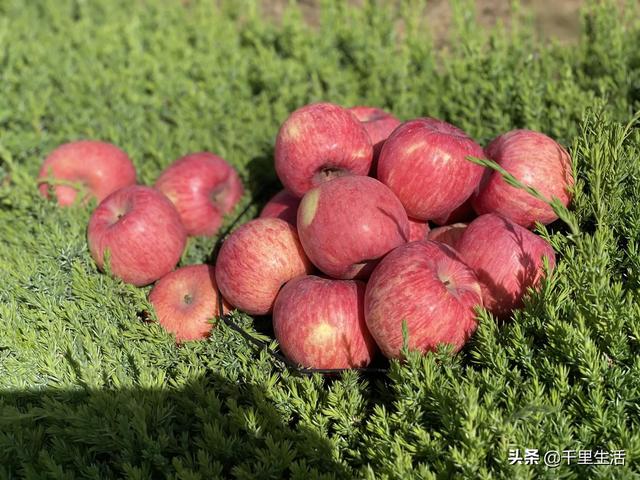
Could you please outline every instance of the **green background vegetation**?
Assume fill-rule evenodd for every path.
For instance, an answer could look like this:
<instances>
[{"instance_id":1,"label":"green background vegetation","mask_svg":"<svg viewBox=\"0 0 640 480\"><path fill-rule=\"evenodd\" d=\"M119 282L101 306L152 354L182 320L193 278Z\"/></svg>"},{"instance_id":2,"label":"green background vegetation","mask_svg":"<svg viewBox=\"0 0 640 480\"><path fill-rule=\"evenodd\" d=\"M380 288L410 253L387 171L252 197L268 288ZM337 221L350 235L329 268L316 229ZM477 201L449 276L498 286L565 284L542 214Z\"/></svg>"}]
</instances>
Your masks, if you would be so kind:
<instances>
[{"instance_id":1,"label":"green background vegetation","mask_svg":"<svg viewBox=\"0 0 640 480\"><path fill-rule=\"evenodd\" d=\"M477 28L469 1L454 1L455 19L445 55L436 51L420 14L423 2L367 2L359 9L336 1L323 1L318 28L309 29L294 5L279 22L265 21L255 1L0 0L0 478L348 478L638 478L640 449L640 133L631 119L640 106L640 27L637 2L588 2L583 13L581 35L576 45L548 45L536 40L525 14L515 7L512 28L489 31ZM551 239L560 259L556 272L510 322L500 325L483 313L477 334L460 355L411 355L405 365L392 364L389 375L370 377L350 373L335 379L293 376L264 352L256 351L227 326L220 325L210 340L179 347L154 321L144 290L128 286L97 272L86 248L85 231L91 208L61 209L37 196L35 177L45 155L62 142L87 137L116 142L132 156L142 182L152 183L162 168L187 151L212 150L237 166L247 186L246 206L263 185L273 182L272 151L278 126L292 109L316 100L383 106L404 119L431 114L459 125L484 144L495 135L519 126L544 131L570 147L578 177L572 210L582 233L573 235L559 222L539 232ZM626 466L564 466L552 471L540 466L509 466L510 448L626 450ZM215 238L190 242L182 264L201 262L209 258ZM258 336L269 332L268 320L237 315L236 321ZM253 205L245 218L258 213Z\"/></svg>"}]
</instances>

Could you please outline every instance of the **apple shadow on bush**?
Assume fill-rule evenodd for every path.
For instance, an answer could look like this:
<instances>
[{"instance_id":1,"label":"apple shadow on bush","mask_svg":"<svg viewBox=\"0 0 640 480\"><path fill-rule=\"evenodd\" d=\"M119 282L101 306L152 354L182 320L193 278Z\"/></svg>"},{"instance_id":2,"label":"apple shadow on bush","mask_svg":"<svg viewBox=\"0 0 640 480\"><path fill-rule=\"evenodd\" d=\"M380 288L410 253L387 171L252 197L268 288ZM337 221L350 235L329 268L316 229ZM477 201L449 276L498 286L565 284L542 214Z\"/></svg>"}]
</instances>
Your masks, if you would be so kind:
<instances>
[{"instance_id":1,"label":"apple shadow on bush","mask_svg":"<svg viewBox=\"0 0 640 480\"><path fill-rule=\"evenodd\" d=\"M289 450L291 458L307 461L308 466L325 475L346 478L349 474L345 467L332 459L330 441L302 424L296 416L278 412L264 386L233 381L209 371L205 376L195 378L179 388L163 389L135 388L109 389L54 389L0 392L0 478L16 478L45 467L51 471L70 473L82 468L82 475L104 478L125 478L135 471L144 478L163 478L170 472L197 472L207 478L218 477L229 478L241 471L245 477L286 478L291 475L289 455L281 452ZM82 367L67 359L82 385Z\"/></svg>"},{"instance_id":2,"label":"apple shadow on bush","mask_svg":"<svg viewBox=\"0 0 640 480\"><path fill-rule=\"evenodd\" d=\"M219 299L217 322L221 322L227 327L240 335L257 353L264 351L271 356L274 361L274 367L285 370L294 375L305 376L316 374L324 375L325 379L329 382L347 371L355 371L362 375L375 377L389 372L389 360L377 352L370 364L366 367L342 369L318 369L301 367L290 360L278 350L271 349L268 343L257 338L237 324L234 320L232 314L223 314L222 298L220 294ZM272 339L276 338L270 314L264 316L253 316L253 327L258 334L267 336ZM345 345L349 345L345 335L340 339L345 342Z\"/></svg>"},{"instance_id":3,"label":"apple shadow on bush","mask_svg":"<svg viewBox=\"0 0 640 480\"><path fill-rule=\"evenodd\" d=\"M277 192L283 188L273 169L274 159L274 149L273 145L269 145L261 154L252 158L248 163L245 169L247 176L242 179L245 186L251 196L253 205L258 206L260 210L268 200Z\"/></svg>"},{"instance_id":4,"label":"apple shadow on bush","mask_svg":"<svg viewBox=\"0 0 640 480\"><path fill-rule=\"evenodd\" d=\"M259 212L266 203L270 197L283 188L273 170L273 146L271 145L260 155L252 158L248 163L246 168L247 176L242 176L241 180L245 188L245 193L251 197L248 203L240 212L236 213L234 217L229 224L218 232L217 236L217 240L211 253L205 262L209 264L214 264L223 240L237 226L242 222L247 212L254 207L258 207Z\"/></svg>"}]
</instances>

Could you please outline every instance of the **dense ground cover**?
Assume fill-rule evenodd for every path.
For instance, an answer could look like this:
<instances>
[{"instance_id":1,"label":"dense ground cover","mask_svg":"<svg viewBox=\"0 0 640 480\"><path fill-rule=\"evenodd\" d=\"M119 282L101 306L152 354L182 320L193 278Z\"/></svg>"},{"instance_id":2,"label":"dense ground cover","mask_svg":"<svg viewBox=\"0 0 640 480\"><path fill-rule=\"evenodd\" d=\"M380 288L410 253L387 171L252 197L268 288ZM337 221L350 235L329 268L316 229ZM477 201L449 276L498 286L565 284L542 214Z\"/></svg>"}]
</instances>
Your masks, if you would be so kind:
<instances>
[{"instance_id":1,"label":"dense ground cover","mask_svg":"<svg viewBox=\"0 0 640 480\"><path fill-rule=\"evenodd\" d=\"M324 2L320 27L309 30L294 7L278 25L263 20L254 1L163 1L0 0L0 478L347 478L492 478L632 478L640 473L640 173L640 133L632 115L640 108L640 31L637 2L629 1L622 12L610 2L591 2L583 14L583 32L577 46L547 46L537 43L523 18L509 32L475 29L469 1L456 1L457 18L446 57L435 52L415 10L423 3L408 0L393 8L372 2L357 10L336 1ZM264 352L255 351L233 330L221 324L209 341L177 347L148 314L147 289L137 289L98 273L86 249L85 230L91 208L61 209L37 196L34 178L44 156L59 143L81 137L101 138L118 144L132 156L143 182L151 183L164 166L188 151L212 150L240 169L248 192L243 204L273 180L272 149L278 126L290 110L320 98L344 104L372 104L390 109L403 119L429 114L455 123L484 143L497 134L518 126L542 130L570 147L578 179L572 211L579 233L559 222L540 232L551 240L561 260L554 275L513 320L501 326L485 314L471 345L453 359L445 353L410 357L405 365L392 364L389 375L371 377L349 374L332 379L293 376ZM626 466L510 466L509 449L626 451ZM191 241L182 264L207 261L216 239ZM268 320L237 315L237 321L256 336L268 331ZM255 204L244 215L247 219L258 212Z\"/></svg>"}]
</instances>

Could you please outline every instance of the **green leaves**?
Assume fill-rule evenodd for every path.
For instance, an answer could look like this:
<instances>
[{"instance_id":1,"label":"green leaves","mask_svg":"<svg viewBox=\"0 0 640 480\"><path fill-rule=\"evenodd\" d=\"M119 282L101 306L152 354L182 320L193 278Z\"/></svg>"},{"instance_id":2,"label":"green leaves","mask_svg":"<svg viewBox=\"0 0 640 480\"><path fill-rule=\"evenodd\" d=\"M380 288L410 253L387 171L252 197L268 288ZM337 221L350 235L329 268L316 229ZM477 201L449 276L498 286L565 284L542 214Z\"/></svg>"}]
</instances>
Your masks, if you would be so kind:
<instances>
[{"instance_id":1,"label":"green leaves","mask_svg":"<svg viewBox=\"0 0 640 480\"><path fill-rule=\"evenodd\" d=\"M638 128L640 52L637 2L628 1L623 15L609 1L587 2L579 45L547 46L537 41L531 26L516 9L509 29L477 29L469 1L459 1L447 53L436 50L421 11L429 12L429 1L365 2L361 9L336 0L325 0L311 28L305 21L306 5L291 6L278 23L264 17L262 1L165 1L161 2L0 0L0 405L0 477L129 478L525 478L547 473L540 467L508 465L510 448L626 448L630 474L638 474L640 407L640 132ZM403 119L431 115L456 123L482 142L515 127L537 128L570 147L577 182L569 211L547 198L563 221L539 229L559 253L556 271L510 320L499 325L485 310L479 314L479 328L466 349L453 357L446 348L424 356L408 351L404 362L391 362L389 375L369 378L350 373L334 378L294 376L220 321L209 340L179 346L156 324L146 297L150 288L137 289L97 271L86 244L86 226L93 204L62 209L38 195L36 177L44 157L61 142L88 137L114 142L131 154L142 182L152 184L163 167L189 151L210 150L230 160L241 172L247 192L238 214L273 180L273 141L280 124L292 109L316 100L387 107ZM269 320L236 313L233 320L256 338L273 338ZM181 259L183 264L208 261L216 239L193 239ZM565 478L609 477L621 467L563 467L556 471ZM538 193L507 174L506 181L540 198ZM242 221L258 214L261 199L242 214ZM481 164L504 174L496 164L483 160ZM227 219L222 231L231 226L235 213Z\"/></svg>"},{"instance_id":2,"label":"green leaves","mask_svg":"<svg viewBox=\"0 0 640 480\"><path fill-rule=\"evenodd\" d=\"M490 159L479 158L471 156L466 156L467 160L479 165L493 170L499 173L507 184L513 187L523 190L535 198L547 203L561 220L568 226L573 236L578 236L580 232L577 221L574 216L562 203L558 198L554 197L550 199L541 194L538 190L531 186L523 183L517 178L507 171L496 162Z\"/></svg>"}]
</instances>

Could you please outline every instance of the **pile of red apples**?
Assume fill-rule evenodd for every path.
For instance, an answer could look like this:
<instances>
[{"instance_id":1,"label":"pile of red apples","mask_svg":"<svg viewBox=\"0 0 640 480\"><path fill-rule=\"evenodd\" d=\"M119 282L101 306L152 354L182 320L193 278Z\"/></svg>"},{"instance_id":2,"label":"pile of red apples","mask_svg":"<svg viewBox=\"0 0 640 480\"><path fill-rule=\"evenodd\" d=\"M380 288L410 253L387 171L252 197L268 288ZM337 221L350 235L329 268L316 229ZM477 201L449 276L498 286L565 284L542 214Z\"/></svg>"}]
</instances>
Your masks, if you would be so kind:
<instances>
[{"instance_id":1,"label":"pile of red apples","mask_svg":"<svg viewBox=\"0 0 640 480\"><path fill-rule=\"evenodd\" d=\"M337 369L366 367L380 351L387 358L401 358L404 344L423 352L436 350L441 343L460 351L477 328L479 308L485 308L499 319L505 319L555 266L555 252L548 242L531 231L537 223L548 224L559 218L549 204L505 182L501 174L470 159L489 159L548 199L556 198L567 207L573 182L571 158L563 147L543 133L518 129L498 136L484 149L461 129L435 118L418 118L402 123L390 113L370 107L345 108L331 103L312 103L293 112L280 127L275 144L275 170L284 188L265 205L259 217L235 229L224 241L214 265L190 265L176 269L188 236L217 235L224 216L231 212L244 193L237 173L224 159L207 152L185 155L163 171L153 187L137 185L135 169L127 154L111 144L92 141L73 142L57 148L45 161L39 176L41 194L56 197L59 205L84 204L91 195L100 202L88 221L88 246L98 267L135 286L156 283L148 296L160 323L180 342L209 336L220 303L225 313L236 308L251 315L271 315L276 338L287 359L306 368Z\"/></svg>"}]
</instances>

